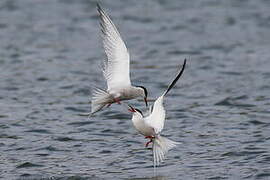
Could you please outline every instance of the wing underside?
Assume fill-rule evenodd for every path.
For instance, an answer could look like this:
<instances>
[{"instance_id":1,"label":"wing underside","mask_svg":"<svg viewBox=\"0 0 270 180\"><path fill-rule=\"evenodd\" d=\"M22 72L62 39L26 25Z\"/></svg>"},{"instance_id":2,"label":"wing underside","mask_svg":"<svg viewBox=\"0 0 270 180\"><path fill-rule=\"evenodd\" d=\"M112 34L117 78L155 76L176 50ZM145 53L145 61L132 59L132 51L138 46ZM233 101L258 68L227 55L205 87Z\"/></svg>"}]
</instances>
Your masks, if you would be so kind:
<instances>
[{"instance_id":1,"label":"wing underside","mask_svg":"<svg viewBox=\"0 0 270 180\"><path fill-rule=\"evenodd\" d=\"M153 128L154 128L156 134L159 134L162 130L164 126L164 124L166 112L163 105L163 98L164 96L162 95L156 100L153 106L152 112L150 116L148 116L146 123Z\"/></svg>"},{"instance_id":2,"label":"wing underside","mask_svg":"<svg viewBox=\"0 0 270 180\"><path fill-rule=\"evenodd\" d=\"M102 33L103 43L103 44L107 58L104 62L103 72L104 76L107 81L107 83L108 89L112 89L116 87L127 86L131 85L130 81L130 77L129 66L130 62L129 57L129 53L124 42L121 37L120 34L110 18L102 8L98 5L97 4L99 14L100 16L100 24Z\"/></svg>"}]
</instances>

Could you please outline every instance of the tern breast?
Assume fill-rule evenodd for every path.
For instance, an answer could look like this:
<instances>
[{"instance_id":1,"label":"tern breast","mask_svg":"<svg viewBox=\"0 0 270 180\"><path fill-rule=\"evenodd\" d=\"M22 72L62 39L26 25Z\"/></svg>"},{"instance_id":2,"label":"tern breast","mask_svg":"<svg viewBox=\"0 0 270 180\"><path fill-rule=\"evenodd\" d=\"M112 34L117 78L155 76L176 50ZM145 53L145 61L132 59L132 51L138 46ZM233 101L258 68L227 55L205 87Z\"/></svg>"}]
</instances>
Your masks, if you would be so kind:
<instances>
[{"instance_id":1,"label":"tern breast","mask_svg":"<svg viewBox=\"0 0 270 180\"><path fill-rule=\"evenodd\" d=\"M154 135L154 131L152 127L148 126L145 122L142 116L140 117L138 114L137 116L135 112L134 114L136 115L133 115L132 121L135 128L139 133L145 136L152 136Z\"/></svg>"}]
</instances>

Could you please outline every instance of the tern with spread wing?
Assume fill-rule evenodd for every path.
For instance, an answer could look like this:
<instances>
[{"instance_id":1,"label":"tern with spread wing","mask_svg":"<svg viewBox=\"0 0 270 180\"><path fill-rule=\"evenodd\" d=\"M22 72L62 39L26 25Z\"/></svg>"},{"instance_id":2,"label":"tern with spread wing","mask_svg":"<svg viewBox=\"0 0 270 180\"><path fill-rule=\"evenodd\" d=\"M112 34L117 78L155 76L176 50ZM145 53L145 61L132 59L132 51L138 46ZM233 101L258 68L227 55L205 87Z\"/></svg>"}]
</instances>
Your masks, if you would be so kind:
<instances>
[{"instance_id":1,"label":"tern with spread wing","mask_svg":"<svg viewBox=\"0 0 270 180\"><path fill-rule=\"evenodd\" d=\"M161 136L160 134L163 129L164 125L165 117L165 110L163 104L163 99L176 83L182 74L185 68L186 62L186 60L185 60L181 70L165 92L158 98L155 101L153 106L150 111L150 115L146 117L143 116L142 112L138 109L136 109L129 105L129 111L133 112L132 121L134 126L139 133L145 136L145 138L149 138L150 140L151 141L147 142L146 147L147 147L149 143L153 143L152 149L153 153L154 166L156 166L160 164L164 159L166 154L171 148L175 147L178 143Z\"/></svg>"},{"instance_id":2,"label":"tern with spread wing","mask_svg":"<svg viewBox=\"0 0 270 180\"><path fill-rule=\"evenodd\" d=\"M91 105L91 114L93 114L101 109L106 106L110 106L112 103L116 103L120 104L120 101L133 99L139 97L143 97L147 107L147 91L145 87L141 86L132 86L130 79L130 58L128 50L117 29L110 18L104 10L97 3L97 7L100 17L100 23L102 34L103 44L107 58L104 63L103 70L103 74L107 82L107 90L103 90L99 88L94 89Z\"/></svg>"}]
</instances>

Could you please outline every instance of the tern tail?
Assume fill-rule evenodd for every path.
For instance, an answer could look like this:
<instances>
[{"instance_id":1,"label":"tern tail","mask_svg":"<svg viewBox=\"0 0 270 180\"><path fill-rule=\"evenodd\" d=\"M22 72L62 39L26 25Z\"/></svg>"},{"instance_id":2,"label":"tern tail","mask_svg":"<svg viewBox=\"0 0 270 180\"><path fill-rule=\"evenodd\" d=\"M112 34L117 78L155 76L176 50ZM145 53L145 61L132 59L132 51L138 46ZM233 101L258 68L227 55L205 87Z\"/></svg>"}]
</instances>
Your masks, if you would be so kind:
<instances>
[{"instance_id":1,"label":"tern tail","mask_svg":"<svg viewBox=\"0 0 270 180\"><path fill-rule=\"evenodd\" d=\"M92 115L97 112L99 111L105 106L109 103L111 102L111 95L104 90L97 88L95 88L92 96L91 107L91 115Z\"/></svg>"},{"instance_id":2,"label":"tern tail","mask_svg":"<svg viewBox=\"0 0 270 180\"><path fill-rule=\"evenodd\" d=\"M175 142L159 135L153 139L153 155L154 167L158 166L164 159L167 152L178 144L180 144L179 142Z\"/></svg>"}]
</instances>

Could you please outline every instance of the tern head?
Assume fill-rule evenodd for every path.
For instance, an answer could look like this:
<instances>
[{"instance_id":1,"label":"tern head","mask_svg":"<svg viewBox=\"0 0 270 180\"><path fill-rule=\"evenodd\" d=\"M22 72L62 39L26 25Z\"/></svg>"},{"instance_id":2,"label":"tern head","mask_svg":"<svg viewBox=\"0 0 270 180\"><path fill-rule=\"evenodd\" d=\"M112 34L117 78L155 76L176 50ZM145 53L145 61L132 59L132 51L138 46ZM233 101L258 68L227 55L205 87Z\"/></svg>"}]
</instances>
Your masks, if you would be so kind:
<instances>
[{"instance_id":1,"label":"tern head","mask_svg":"<svg viewBox=\"0 0 270 180\"><path fill-rule=\"evenodd\" d=\"M142 117L143 116L142 112L138 109L134 108L130 105L129 106L128 104L129 108L128 110L133 113L133 116L141 116Z\"/></svg>"},{"instance_id":2,"label":"tern head","mask_svg":"<svg viewBox=\"0 0 270 180\"><path fill-rule=\"evenodd\" d=\"M148 105L147 100L148 92L146 88L142 86L136 86L140 91L140 95L143 96L146 106L147 108Z\"/></svg>"}]
</instances>

